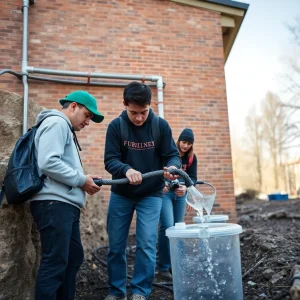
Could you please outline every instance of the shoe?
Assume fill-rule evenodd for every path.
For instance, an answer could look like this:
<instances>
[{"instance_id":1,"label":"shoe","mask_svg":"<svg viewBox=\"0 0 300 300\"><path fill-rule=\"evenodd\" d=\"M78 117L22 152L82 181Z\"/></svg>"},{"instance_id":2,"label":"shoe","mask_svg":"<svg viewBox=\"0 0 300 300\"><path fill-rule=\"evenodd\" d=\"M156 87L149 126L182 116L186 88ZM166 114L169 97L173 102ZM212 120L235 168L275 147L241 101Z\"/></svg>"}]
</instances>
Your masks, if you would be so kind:
<instances>
[{"instance_id":1,"label":"shoe","mask_svg":"<svg viewBox=\"0 0 300 300\"><path fill-rule=\"evenodd\" d=\"M130 299L131 300L147 300L145 296L138 294L133 294Z\"/></svg>"},{"instance_id":2,"label":"shoe","mask_svg":"<svg viewBox=\"0 0 300 300\"><path fill-rule=\"evenodd\" d=\"M103 300L127 300L127 296L122 297L118 297L114 295L109 295Z\"/></svg>"},{"instance_id":3,"label":"shoe","mask_svg":"<svg viewBox=\"0 0 300 300\"><path fill-rule=\"evenodd\" d=\"M169 272L171 271L165 270L166 271L160 270L158 271L158 275L166 279L167 279L171 280L172 278L172 274Z\"/></svg>"}]
</instances>

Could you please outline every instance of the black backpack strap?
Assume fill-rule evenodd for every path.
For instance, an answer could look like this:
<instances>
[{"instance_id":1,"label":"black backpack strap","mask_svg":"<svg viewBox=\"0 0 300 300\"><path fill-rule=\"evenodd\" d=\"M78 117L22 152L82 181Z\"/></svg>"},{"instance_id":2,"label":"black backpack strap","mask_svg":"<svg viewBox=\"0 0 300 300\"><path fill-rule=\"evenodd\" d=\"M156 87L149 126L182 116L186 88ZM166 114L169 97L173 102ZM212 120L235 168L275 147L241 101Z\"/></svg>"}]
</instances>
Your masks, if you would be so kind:
<instances>
[{"instance_id":1,"label":"black backpack strap","mask_svg":"<svg viewBox=\"0 0 300 300\"><path fill-rule=\"evenodd\" d=\"M129 130L127 122L126 122L122 116L119 117L120 125L120 132L122 147L127 149L128 148L124 147L124 141L128 141L129 134Z\"/></svg>"},{"instance_id":2,"label":"black backpack strap","mask_svg":"<svg viewBox=\"0 0 300 300\"><path fill-rule=\"evenodd\" d=\"M120 148L123 162L126 157L128 152L128 148L124 146L124 141L128 141L129 134L129 130L127 122L126 122L122 116L119 117L120 127L120 140L121 146Z\"/></svg>"},{"instance_id":3,"label":"black backpack strap","mask_svg":"<svg viewBox=\"0 0 300 300\"><path fill-rule=\"evenodd\" d=\"M159 126L159 122L160 118L154 114L153 115L151 123L151 127L152 135L154 139L155 143L155 148L158 149L160 148L161 136L160 128Z\"/></svg>"},{"instance_id":4,"label":"black backpack strap","mask_svg":"<svg viewBox=\"0 0 300 300\"><path fill-rule=\"evenodd\" d=\"M1 205L4 195L5 191L4 193L4 185L3 183L1 188L0 195L0 205Z\"/></svg>"},{"instance_id":5,"label":"black backpack strap","mask_svg":"<svg viewBox=\"0 0 300 300\"><path fill-rule=\"evenodd\" d=\"M190 168L193 162L194 155L194 153L192 157L189 157L188 162L187 168Z\"/></svg>"},{"instance_id":6,"label":"black backpack strap","mask_svg":"<svg viewBox=\"0 0 300 300\"><path fill-rule=\"evenodd\" d=\"M72 126L71 130L73 134L73 140L75 144L76 149L78 154L81 165L82 167L82 163L79 151L83 151L82 150L79 144L74 128Z\"/></svg>"}]
</instances>

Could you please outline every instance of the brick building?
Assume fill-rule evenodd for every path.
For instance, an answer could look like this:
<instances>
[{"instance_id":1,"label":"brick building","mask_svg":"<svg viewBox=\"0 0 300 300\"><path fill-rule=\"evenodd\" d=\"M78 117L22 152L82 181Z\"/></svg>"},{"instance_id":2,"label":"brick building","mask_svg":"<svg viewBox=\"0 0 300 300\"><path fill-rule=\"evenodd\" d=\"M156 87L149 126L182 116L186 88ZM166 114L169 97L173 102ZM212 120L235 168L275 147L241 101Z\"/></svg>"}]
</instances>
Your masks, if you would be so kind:
<instances>
[{"instance_id":1,"label":"brick building","mask_svg":"<svg viewBox=\"0 0 300 300\"><path fill-rule=\"evenodd\" d=\"M83 149L81 155L85 169L90 173L99 174L104 178L111 178L104 169L103 156L106 129L110 121L119 115L123 108L122 101L123 86L131 81L118 78L91 78L93 73L137 75L139 79L159 76L165 84L163 91L163 100L157 97L156 82L145 81L153 86L154 95L152 107L155 112L161 111L171 126L175 140L183 128L191 127L195 134L195 152L198 158L198 178L212 183L217 189L216 206L212 213L228 213L233 221L236 217L231 156L230 136L225 84L224 65L249 5L228 0L100 0L83 0L53 1L41 0L32 1L20 0L0 1L1 26L0 31L0 69L7 69L20 73L23 65L23 74L28 73L29 98L46 107L59 109L58 99L75 89L85 89L97 97L99 109L106 116L102 124L92 124L77 136ZM0 76L0 88L23 95L24 89L22 81L8 73ZM22 41L23 27L22 4L28 12L28 60L22 53ZM62 76L58 74L32 74L34 68L84 72L81 77ZM101 193L105 210L109 197L109 187L103 187ZM62 83L58 80L66 80L79 81L78 85ZM54 81L41 81L42 77ZM186 220L191 223L191 214ZM32 77L39 77L38 81Z\"/></svg>"}]
</instances>

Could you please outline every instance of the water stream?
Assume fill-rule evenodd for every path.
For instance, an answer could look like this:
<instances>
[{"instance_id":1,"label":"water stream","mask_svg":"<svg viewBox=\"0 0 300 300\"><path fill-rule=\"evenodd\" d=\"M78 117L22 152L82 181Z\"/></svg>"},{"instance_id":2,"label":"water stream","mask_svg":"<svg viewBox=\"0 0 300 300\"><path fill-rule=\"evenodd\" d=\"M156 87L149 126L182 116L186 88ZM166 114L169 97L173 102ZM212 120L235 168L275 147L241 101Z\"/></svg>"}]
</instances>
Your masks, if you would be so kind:
<instances>
[{"instance_id":1,"label":"water stream","mask_svg":"<svg viewBox=\"0 0 300 300\"><path fill-rule=\"evenodd\" d=\"M216 191L211 195L204 195L198 190L193 186L192 186L187 189L187 197L186 202L197 211L197 214L200 218L202 223L204 223L205 219L203 217L203 210L204 208L206 212L209 217L213 207L216 195Z\"/></svg>"}]
</instances>

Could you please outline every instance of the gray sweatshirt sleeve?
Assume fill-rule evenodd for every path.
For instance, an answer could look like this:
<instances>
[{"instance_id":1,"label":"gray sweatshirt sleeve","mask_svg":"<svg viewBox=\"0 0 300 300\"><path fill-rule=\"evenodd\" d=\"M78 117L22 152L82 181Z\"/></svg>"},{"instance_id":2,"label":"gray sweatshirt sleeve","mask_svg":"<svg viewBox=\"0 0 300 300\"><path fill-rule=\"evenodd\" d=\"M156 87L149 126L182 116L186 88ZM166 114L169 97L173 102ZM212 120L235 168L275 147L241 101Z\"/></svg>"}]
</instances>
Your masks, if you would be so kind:
<instances>
[{"instance_id":1,"label":"gray sweatshirt sleeve","mask_svg":"<svg viewBox=\"0 0 300 300\"><path fill-rule=\"evenodd\" d=\"M73 142L71 137L70 139L70 131L69 126L63 119L62 122L58 121L45 124L40 127L42 127L40 132L37 150L37 155L38 165L42 173L50 177L55 180L63 183L70 186L75 187L80 187L85 184L86 178L85 176L80 169L72 168L72 167L61 160L65 150L65 146L69 141Z\"/></svg>"}]
</instances>

